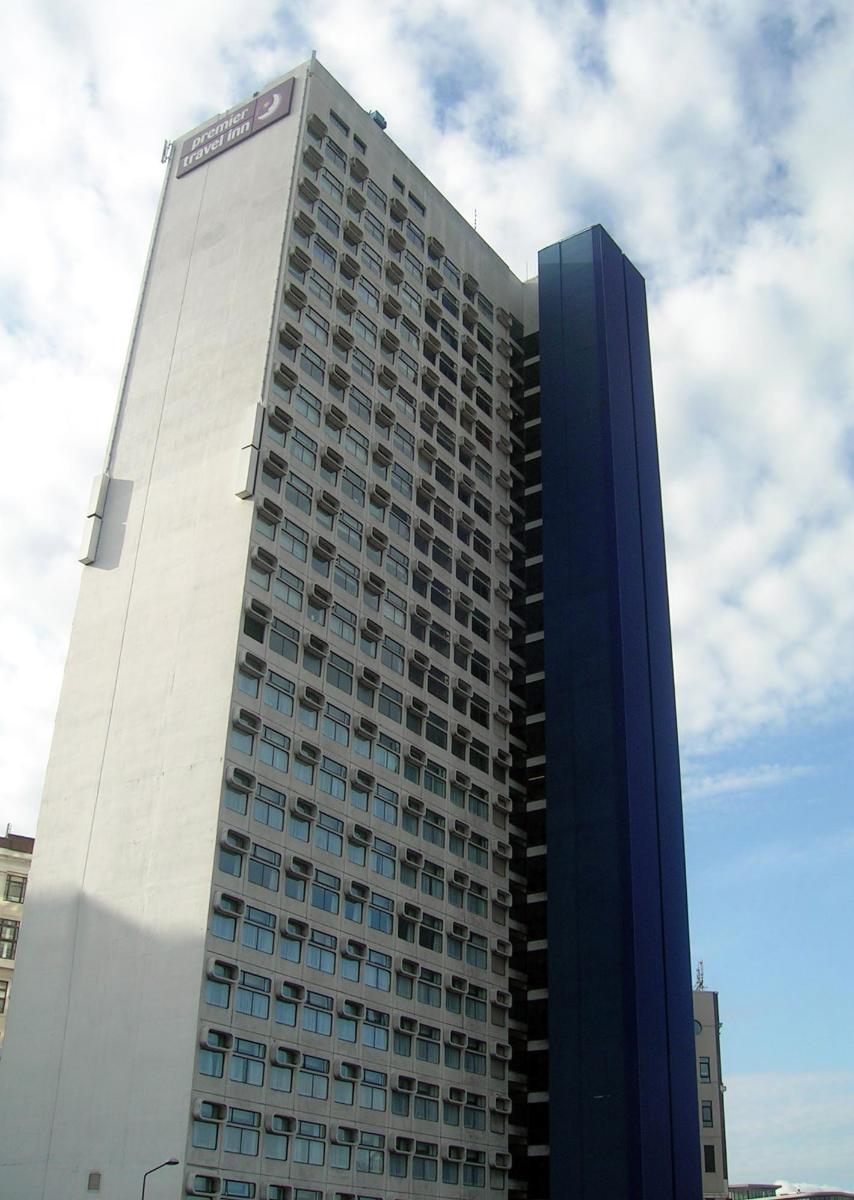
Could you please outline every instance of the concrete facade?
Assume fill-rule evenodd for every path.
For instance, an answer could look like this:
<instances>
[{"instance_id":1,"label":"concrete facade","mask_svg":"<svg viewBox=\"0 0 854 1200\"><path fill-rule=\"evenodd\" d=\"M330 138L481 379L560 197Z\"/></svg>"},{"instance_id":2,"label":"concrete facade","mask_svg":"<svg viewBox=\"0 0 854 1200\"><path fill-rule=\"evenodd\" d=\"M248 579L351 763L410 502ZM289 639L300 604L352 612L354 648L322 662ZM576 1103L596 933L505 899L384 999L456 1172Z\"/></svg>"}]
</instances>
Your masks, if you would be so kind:
<instances>
[{"instance_id":1,"label":"concrete facade","mask_svg":"<svg viewBox=\"0 0 854 1200\"><path fill-rule=\"evenodd\" d=\"M525 375L539 370L524 337L537 329L537 285L520 281L361 107L313 59L254 98L174 143L105 469L88 507L81 589L45 788L10 1039L0 1078L0 1171L8 1200L117 1200L138 1191L144 1171L173 1156L181 1162L150 1180L150 1195L292 1200L421 1195L543 1197L560 1194L559 1166L547 1167L564 1109L552 1106L553 1132L535 1136L532 1113L548 1111L548 1093L529 1089L528 1055L546 1049L562 1065L570 1038L537 1018L528 986L532 831L546 797L527 807L526 777L536 733L525 724L526 694L538 677L526 626L526 572L543 559L527 537L538 525L527 484ZM674 1129L653 1128L633 1102L619 1126L645 1164L674 1153ZM695 1200L697 1189L668 1170L668 1195ZM661 556L649 593L667 608ZM653 1027L643 1013L632 1062ZM658 804L656 784L634 804ZM651 1197L652 1177L629 1193Z\"/></svg>"}]
</instances>

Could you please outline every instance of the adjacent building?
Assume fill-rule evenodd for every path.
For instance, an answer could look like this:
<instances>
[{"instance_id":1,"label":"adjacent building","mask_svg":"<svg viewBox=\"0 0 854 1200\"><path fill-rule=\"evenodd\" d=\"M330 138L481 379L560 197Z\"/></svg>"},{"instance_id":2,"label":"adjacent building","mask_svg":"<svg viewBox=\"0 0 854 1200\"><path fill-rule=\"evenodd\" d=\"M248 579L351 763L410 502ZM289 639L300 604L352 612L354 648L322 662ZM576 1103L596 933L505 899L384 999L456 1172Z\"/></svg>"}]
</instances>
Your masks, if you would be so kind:
<instances>
[{"instance_id":1,"label":"adjacent building","mask_svg":"<svg viewBox=\"0 0 854 1200\"><path fill-rule=\"evenodd\" d=\"M177 1157L155 1177L159 1195L268 1200L382 1200L413 1195L699 1200L700 1186L681 805L660 495L643 278L598 225L541 251L537 279L521 281L387 136L384 118L361 108L314 59L173 145L105 468L88 505L82 582L45 789L12 1025L0 1082L0 1167L7 1200L134 1196L146 1170Z\"/></svg>"},{"instance_id":2,"label":"adjacent building","mask_svg":"<svg viewBox=\"0 0 854 1200\"><path fill-rule=\"evenodd\" d=\"M721 1066L719 998L718 993L699 986L693 991L693 1000L700 1135L704 1200L729 1196L724 1103L725 1087L723 1083ZM773 1191L755 1194L775 1195ZM766 1185L745 1185L749 1187Z\"/></svg>"},{"instance_id":3,"label":"adjacent building","mask_svg":"<svg viewBox=\"0 0 854 1200\"><path fill-rule=\"evenodd\" d=\"M6 1023L13 986L14 972L21 921L29 871L32 860L34 838L13 834L8 826L4 837L0 837L0 1053L4 1044Z\"/></svg>"}]
</instances>

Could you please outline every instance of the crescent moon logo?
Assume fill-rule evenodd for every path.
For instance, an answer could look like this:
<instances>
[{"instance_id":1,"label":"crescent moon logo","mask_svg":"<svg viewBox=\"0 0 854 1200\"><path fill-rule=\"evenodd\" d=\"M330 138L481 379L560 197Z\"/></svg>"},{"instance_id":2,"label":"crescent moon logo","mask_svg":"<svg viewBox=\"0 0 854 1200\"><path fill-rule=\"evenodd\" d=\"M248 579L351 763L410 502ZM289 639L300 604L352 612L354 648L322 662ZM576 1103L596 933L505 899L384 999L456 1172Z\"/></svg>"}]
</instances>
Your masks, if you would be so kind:
<instances>
[{"instance_id":1,"label":"crescent moon logo","mask_svg":"<svg viewBox=\"0 0 854 1200\"><path fill-rule=\"evenodd\" d=\"M277 110L281 103L281 96L279 92L274 92L267 108L261 113L257 115L256 120L262 120L269 119Z\"/></svg>"}]
</instances>

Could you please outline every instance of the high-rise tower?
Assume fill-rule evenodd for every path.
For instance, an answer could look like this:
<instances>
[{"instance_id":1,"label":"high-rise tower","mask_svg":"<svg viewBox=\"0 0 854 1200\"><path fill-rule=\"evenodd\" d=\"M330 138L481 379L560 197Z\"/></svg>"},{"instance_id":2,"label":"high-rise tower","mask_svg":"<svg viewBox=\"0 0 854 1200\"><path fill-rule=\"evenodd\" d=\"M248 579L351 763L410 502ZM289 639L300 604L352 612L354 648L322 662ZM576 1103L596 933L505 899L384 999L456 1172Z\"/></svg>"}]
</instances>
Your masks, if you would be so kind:
<instances>
[{"instance_id":1,"label":"high-rise tower","mask_svg":"<svg viewBox=\"0 0 854 1200\"><path fill-rule=\"evenodd\" d=\"M81 590L49 766L0 1090L0 1169L7 1200L134 1196L144 1171L175 1155L182 1168L157 1175L159 1194L278 1200L424 1195L696 1200L699 1173L681 815L662 532L643 281L600 227L542 251L539 281L521 282L383 132L382 117L364 112L315 60L174 143L106 464L89 504Z\"/></svg>"}]
</instances>

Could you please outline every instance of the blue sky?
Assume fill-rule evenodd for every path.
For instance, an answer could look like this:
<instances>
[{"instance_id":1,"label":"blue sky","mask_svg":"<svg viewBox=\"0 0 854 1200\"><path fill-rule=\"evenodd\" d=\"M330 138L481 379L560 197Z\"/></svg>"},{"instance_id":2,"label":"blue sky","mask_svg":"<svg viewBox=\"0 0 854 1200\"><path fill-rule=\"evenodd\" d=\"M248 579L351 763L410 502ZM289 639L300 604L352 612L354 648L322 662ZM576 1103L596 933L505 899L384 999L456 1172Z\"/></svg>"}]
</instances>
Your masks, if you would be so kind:
<instances>
[{"instance_id":1,"label":"blue sky","mask_svg":"<svg viewBox=\"0 0 854 1200\"><path fill-rule=\"evenodd\" d=\"M100 467L162 173L161 144L307 57L312 49L363 105L384 112L392 135L519 273L532 272L538 247L601 221L648 277L684 781L693 952L721 997L732 1179L781 1178L854 1187L854 967L850 950L854 884L851 727L854 704L854 227L854 154L847 124L854 97L854 28L849 4L818 0L550 0L319 1L299 8L262 0L238 12L228 0L208 0L203 16L186 0L152 0L140 10L100 0L35 0L0 11L0 213L5 233L0 265L0 548L6 568L0 581L0 755L5 785L0 820L33 832L77 586L76 546L90 478Z\"/></svg>"}]
</instances>

